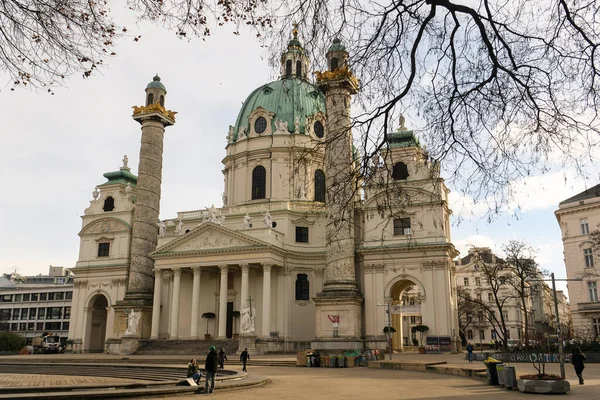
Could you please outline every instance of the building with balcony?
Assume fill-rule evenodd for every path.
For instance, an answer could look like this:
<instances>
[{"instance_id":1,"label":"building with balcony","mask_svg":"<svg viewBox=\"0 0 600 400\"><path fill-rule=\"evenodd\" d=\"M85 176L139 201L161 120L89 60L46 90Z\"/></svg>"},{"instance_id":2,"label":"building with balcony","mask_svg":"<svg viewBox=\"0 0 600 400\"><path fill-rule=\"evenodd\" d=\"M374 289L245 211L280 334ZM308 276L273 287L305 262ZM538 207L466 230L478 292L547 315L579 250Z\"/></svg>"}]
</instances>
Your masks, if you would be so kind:
<instances>
[{"instance_id":1,"label":"building with balcony","mask_svg":"<svg viewBox=\"0 0 600 400\"><path fill-rule=\"evenodd\" d=\"M572 319L573 337L588 340L597 340L600 333L600 303L598 293L598 288L600 277L590 233L600 228L600 185L597 185L559 203L559 207L555 213L562 235L564 259L568 279L581 279L581 281L568 281L568 289Z\"/></svg>"},{"instance_id":2,"label":"building with balcony","mask_svg":"<svg viewBox=\"0 0 600 400\"><path fill-rule=\"evenodd\" d=\"M34 337L40 336L44 332L50 332L63 338L67 337L70 324L71 306L73 291L73 278L70 272L63 267L49 266L49 275L22 276L17 273L5 274L0 278L0 330L13 332L23 336L29 345Z\"/></svg>"}]
</instances>

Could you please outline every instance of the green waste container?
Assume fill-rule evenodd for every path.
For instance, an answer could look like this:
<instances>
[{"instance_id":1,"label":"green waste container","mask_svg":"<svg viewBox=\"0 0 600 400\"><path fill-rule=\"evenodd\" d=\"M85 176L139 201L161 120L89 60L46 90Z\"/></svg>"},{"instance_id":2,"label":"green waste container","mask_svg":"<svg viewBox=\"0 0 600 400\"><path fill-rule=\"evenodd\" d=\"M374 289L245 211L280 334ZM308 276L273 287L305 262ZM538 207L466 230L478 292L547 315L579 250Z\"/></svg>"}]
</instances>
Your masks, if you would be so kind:
<instances>
[{"instance_id":1,"label":"green waste container","mask_svg":"<svg viewBox=\"0 0 600 400\"><path fill-rule=\"evenodd\" d=\"M498 377L498 382L500 386L504 386L505 384L505 379L504 364L498 364L497 366L496 364L496 369Z\"/></svg>"}]
</instances>

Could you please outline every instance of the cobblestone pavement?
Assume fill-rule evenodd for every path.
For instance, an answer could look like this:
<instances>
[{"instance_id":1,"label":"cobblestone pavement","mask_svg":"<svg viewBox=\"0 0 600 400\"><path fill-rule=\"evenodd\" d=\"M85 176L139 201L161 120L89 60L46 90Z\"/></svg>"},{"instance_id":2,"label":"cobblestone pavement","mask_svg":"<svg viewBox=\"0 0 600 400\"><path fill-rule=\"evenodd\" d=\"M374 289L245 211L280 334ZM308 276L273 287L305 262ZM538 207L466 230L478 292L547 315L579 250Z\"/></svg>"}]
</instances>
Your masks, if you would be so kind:
<instances>
[{"instance_id":1,"label":"cobblestone pavement","mask_svg":"<svg viewBox=\"0 0 600 400\"><path fill-rule=\"evenodd\" d=\"M482 380L423 372L361 368L336 369L320 368L263 367L250 364L248 370L249 374L259 374L269 378L272 383L263 387L220 392L217 390L212 396L223 399L263 400L267 399L302 400L326 399L331 400L365 399L402 400L432 399L449 400L474 400L479 399L500 400L521 398L528 400L539 396L487 386ZM35 386L67 386L87 384L122 383L131 383L140 381L128 379L76 376L0 374L0 387ZM600 364L588 364L584 372L585 385L579 386L571 364L565 364L566 377L571 383L570 396L575 396L579 399L600 399ZM469 366L463 355L442 355L428 354L424 355L405 353L392 355L394 360L445 361L452 365ZM528 363L516 363L517 375L535 372L533 365ZM255 359L296 359L288 355L255 356ZM559 374L559 364L546 364L546 372ZM473 362L472 366L481 368L482 362ZM196 398L200 395L177 397L187 399ZM228 366L229 369L241 370L241 366ZM104 355L97 355L92 358L105 359ZM91 358L86 355L82 358Z\"/></svg>"},{"instance_id":2,"label":"cobblestone pavement","mask_svg":"<svg viewBox=\"0 0 600 400\"><path fill-rule=\"evenodd\" d=\"M212 395L215 399L240 400L315 400L319 399L336 400L352 400L356 399L375 400L414 400L425 399L448 400L476 400L480 399L499 400L519 399L531 400L540 396L488 386L481 380L422 372L360 368L342 369L316 368L281 368L255 367L249 369L249 374L255 373L268 376L272 383L264 387L222 392L216 390ZM589 379L584 386L575 385L575 381L571 380L572 388L569 395L575 395L578 399L591 400L600 398L600 379ZM196 398L200 395L177 397L187 399Z\"/></svg>"},{"instance_id":3,"label":"cobblestone pavement","mask_svg":"<svg viewBox=\"0 0 600 400\"><path fill-rule=\"evenodd\" d=\"M65 387L87 385L112 384L130 384L142 382L148 382L139 380L105 377L73 376L65 375L27 374L0 374L0 387L52 387L61 386Z\"/></svg>"}]
</instances>

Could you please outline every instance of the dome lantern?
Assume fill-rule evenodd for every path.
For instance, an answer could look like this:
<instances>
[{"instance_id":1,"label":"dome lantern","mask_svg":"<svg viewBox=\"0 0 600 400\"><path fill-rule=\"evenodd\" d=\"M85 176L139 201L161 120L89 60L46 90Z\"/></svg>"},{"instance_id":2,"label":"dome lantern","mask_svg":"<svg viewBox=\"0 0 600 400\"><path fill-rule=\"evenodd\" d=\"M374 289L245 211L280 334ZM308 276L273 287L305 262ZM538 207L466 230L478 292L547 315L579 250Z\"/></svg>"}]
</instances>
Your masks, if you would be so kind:
<instances>
[{"instance_id":1,"label":"dome lantern","mask_svg":"<svg viewBox=\"0 0 600 400\"><path fill-rule=\"evenodd\" d=\"M339 38L335 38L332 44L327 51L326 55L328 62L329 70L332 71L342 67L347 67L348 53L345 47Z\"/></svg>"},{"instance_id":2,"label":"dome lantern","mask_svg":"<svg viewBox=\"0 0 600 400\"><path fill-rule=\"evenodd\" d=\"M298 33L297 24L294 24L294 27L292 31L292 37L288 43L287 50L281 55L281 78L283 79L295 77L302 79L308 79L309 60L301 43L298 38Z\"/></svg>"},{"instance_id":3,"label":"dome lantern","mask_svg":"<svg viewBox=\"0 0 600 400\"><path fill-rule=\"evenodd\" d=\"M167 91L158 74L156 74L151 82L147 86L145 90L146 94L146 100L145 105L148 106L152 104L159 103L163 108L165 105L165 99Z\"/></svg>"}]
</instances>

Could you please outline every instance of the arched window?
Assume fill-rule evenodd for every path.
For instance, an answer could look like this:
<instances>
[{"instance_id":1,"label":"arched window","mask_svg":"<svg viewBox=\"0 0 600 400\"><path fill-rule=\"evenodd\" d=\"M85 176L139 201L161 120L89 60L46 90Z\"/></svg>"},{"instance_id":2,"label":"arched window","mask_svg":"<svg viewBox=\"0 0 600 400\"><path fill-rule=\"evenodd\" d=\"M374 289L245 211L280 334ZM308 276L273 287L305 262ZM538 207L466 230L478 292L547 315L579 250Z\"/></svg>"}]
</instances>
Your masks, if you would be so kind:
<instances>
[{"instance_id":1,"label":"arched window","mask_svg":"<svg viewBox=\"0 0 600 400\"><path fill-rule=\"evenodd\" d=\"M252 200L259 199L264 199L266 196L266 169L262 166L258 166L253 169L252 175L252 194L251 196Z\"/></svg>"},{"instance_id":2,"label":"arched window","mask_svg":"<svg viewBox=\"0 0 600 400\"><path fill-rule=\"evenodd\" d=\"M320 202L325 202L325 173L321 170L316 170L314 178L314 200Z\"/></svg>"},{"instance_id":3,"label":"arched window","mask_svg":"<svg viewBox=\"0 0 600 400\"><path fill-rule=\"evenodd\" d=\"M266 130L267 126L267 122L265 118L264 117L260 117L256 119L254 125L254 129L255 133L260 134L264 133Z\"/></svg>"},{"instance_id":4,"label":"arched window","mask_svg":"<svg viewBox=\"0 0 600 400\"><path fill-rule=\"evenodd\" d=\"M394 165L392 173L392 178L395 180L406 180L409 176L408 169L406 164L402 162L399 162Z\"/></svg>"},{"instance_id":5,"label":"arched window","mask_svg":"<svg viewBox=\"0 0 600 400\"><path fill-rule=\"evenodd\" d=\"M151 104L153 104L154 100L153 94L151 92L149 95L148 93L147 100L147 106Z\"/></svg>"},{"instance_id":6,"label":"arched window","mask_svg":"<svg viewBox=\"0 0 600 400\"><path fill-rule=\"evenodd\" d=\"M338 68L339 64L338 59L334 57L334 58L331 59L331 70L333 71Z\"/></svg>"},{"instance_id":7,"label":"arched window","mask_svg":"<svg viewBox=\"0 0 600 400\"><path fill-rule=\"evenodd\" d=\"M114 198L110 196L105 199L103 207L103 211L106 212L114 210L115 207L114 202Z\"/></svg>"},{"instance_id":8,"label":"arched window","mask_svg":"<svg viewBox=\"0 0 600 400\"><path fill-rule=\"evenodd\" d=\"M296 63L296 77L301 78L302 76L302 65L300 60L297 60Z\"/></svg>"},{"instance_id":9,"label":"arched window","mask_svg":"<svg viewBox=\"0 0 600 400\"><path fill-rule=\"evenodd\" d=\"M297 274L297 279L295 285L295 300L305 301L309 300L310 294L310 287L308 279L306 274Z\"/></svg>"},{"instance_id":10,"label":"arched window","mask_svg":"<svg viewBox=\"0 0 600 400\"><path fill-rule=\"evenodd\" d=\"M160 105L164 107L164 97L162 94L160 97Z\"/></svg>"},{"instance_id":11,"label":"arched window","mask_svg":"<svg viewBox=\"0 0 600 400\"><path fill-rule=\"evenodd\" d=\"M292 60L287 60L286 63L286 77L291 77L292 73Z\"/></svg>"}]
</instances>

